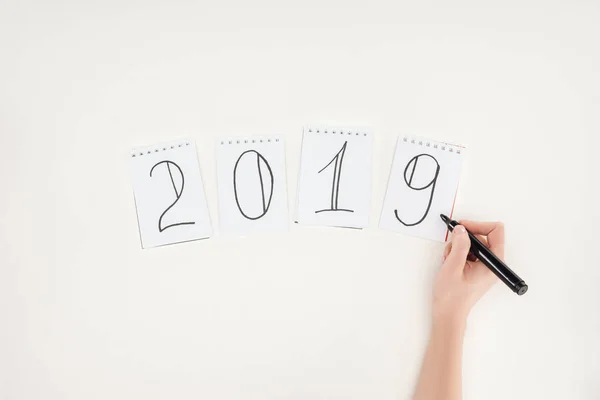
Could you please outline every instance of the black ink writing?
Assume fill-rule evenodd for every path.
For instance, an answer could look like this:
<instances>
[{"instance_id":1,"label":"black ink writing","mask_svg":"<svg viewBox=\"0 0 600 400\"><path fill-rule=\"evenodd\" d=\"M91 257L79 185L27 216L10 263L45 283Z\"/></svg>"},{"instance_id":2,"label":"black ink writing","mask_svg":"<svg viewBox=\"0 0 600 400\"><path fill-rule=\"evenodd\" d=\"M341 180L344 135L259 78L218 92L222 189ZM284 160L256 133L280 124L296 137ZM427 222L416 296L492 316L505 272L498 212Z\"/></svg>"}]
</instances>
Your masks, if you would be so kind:
<instances>
[{"instance_id":1,"label":"black ink writing","mask_svg":"<svg viewBox=\"0 0 600 400\"><path fill-rule=\"evenodd\" d=\"M184 189L185 183L185 178L183 173L181 169L174 161L164 160L157 163L151 168L150 173L150 177L152 177L153 172L156 167L162 164L166 165L175 195L175 199L162 213L159 218L158 223L158 228L159 232L163 232L165 230L176 226L185 225L191 225L196 223L194 222L182 222L170 224L166 226L162 227L162 222L163 218L168 211L178 202L182 195ZM175 167L179 173L181 177L181 187L178 189L175 182L171 168L171 165Z\"/></svg>"},{"instance_id":2,"label":"black ink writing","mask_svg":"<svg viewBox=\"0 0 600 400\"><path fill-rule=\"evenodd\" d=\"M440 170L440 165L434 157L428 154L419 154L411 159L407 164L404 171L404 179L407 186L416 191L424 190L431 187L431 191L426 209L422 217L417 221L413 223L409 223L404 221L399 217L397 208L394 212L396 219L404 225L407 226L415 226L421 223L428 215L432 202L436 185ZM435 162L435 172L433 178L428 183L421 186L413 186L413 178L417 169L418 160L422 157L429 158Z\"/></svg>"},{"instance_id":3,"label":"black ink writing","mask_svg":"<svg viewBox=\"0 0 600 400\"><path fill-rule=\"evenodd\" d=\"M241 214L246 218L250 220L257 220L263 217L268 211L272 200L274 185L274 177L270 166L268 162L261 154L254 150L248 150L241 154L235 164L233 175L233 184L236 204ZM245 212L240 203L238 192L238 166L243 157L252 157L256 156L256 165L258 173L260 188L262 210L256 215L250 215L250 212ZM266 192L265 183L261 165L263 165L267 170L269 176L267 178L270 183L268 194Z\"/></svg>"},{"instance_id":4,"label":"black ink writing","mask_svg":"<svg viewBox=\"0 0 600 400\"><path fill-rule=\"evenodd\" d=\"M317 172L321 173L331 165L333 164L333 176L331 194L330 208L319 210L314 212L317 213L332 211L350 212L354 212L354 210L346 209L342 209L338 207L339 193L340 181L344 157L347 145L347 140L338 152L329 163Z\"/></svg>"}]
</instances>

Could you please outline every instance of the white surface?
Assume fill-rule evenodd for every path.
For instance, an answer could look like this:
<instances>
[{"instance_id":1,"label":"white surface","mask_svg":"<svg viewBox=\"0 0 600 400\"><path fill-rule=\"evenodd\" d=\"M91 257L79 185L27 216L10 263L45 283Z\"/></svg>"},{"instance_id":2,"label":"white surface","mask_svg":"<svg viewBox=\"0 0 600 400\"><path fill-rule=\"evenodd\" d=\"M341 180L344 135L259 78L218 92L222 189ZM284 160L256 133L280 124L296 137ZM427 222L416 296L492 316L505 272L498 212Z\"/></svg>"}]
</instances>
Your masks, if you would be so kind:
<instances>
[{"instance_id":1,"label":"white surface","mask_svg":"<svg viewBox=\"0 0 600 400\"><path fill-rule=\"evenodd\" d=\"M444 224L440 224L440 213L451 217L461 173L462 164L466 154L466 149L458 146L437 142L426 138L404 137L399 138L397 143L379 224L380 228L437 241L444 242L447 236L447 230Z\"/></svg>"},{"instance_id":2,"label":"white surface","mask_svg":"<svg viewBox=\"0 0 600 400\"><path fill-rule=\"evenodd\" d=\"M440 263L443 245L374 228L380 211L397 134L415 134L467 145L469 153L456 203L455 216L505 221L507 230L507 261L531 286L521 299L498 284L473 312L467 333L464 362L465 399L596 399L600 397L600 302L598 258L598 173L600 4L591 1L419 2L269 2L43 1L3 0L0 4L0 180L1 184L0 295L0 399L155 399L406 399L412 390L428 330L428 301L432 278ZM288 235L224 239L217 229L212 239L148 250L141 250L125 153L134 146L184 137L195 138L213 222L218 219L214 140L223 135L283 133L286 141L289 199L295 199L302 125L313 123L371 127L375 133L371 227L361 231L293 225Z\"/></svg>"},{"instance_id":3,"label":"white surface","mask_svg":"<svg viewBox=\"0 0 600 400\"><path fill-rule=\"evenodd\" d=\"M368 227L370 213L372 180L373 134L361 130L330 127L307 127L303 129L300 168L297 189L298 193L296 208L297 222L303 224L358 228Z\"/></svg>"},{"instance_id":4,"label":"white surface","mask_svg":"<svg viewBox=\"0 0 600 400\"><path fill-rule=\"evenodd\" d=\"M219 197L219 224L221 233L245 235L254 233L283 232L288 231L288 208L286 174L285 149L284 140L276 136L250 136L218 140L216 145L218 193Z\"/></svg>"},{"instance_id":5,"label":"white surface","mask_svg":"<svg viewBox=\"0 0 600 400\"><path fill-rule=\"evenodd\" d=\"M177 141L134 149L126 156L130 169L142 247L147 248L211 237L212 231L211 223L194 141L182 139Z\"/></svg>"}]
</instances>

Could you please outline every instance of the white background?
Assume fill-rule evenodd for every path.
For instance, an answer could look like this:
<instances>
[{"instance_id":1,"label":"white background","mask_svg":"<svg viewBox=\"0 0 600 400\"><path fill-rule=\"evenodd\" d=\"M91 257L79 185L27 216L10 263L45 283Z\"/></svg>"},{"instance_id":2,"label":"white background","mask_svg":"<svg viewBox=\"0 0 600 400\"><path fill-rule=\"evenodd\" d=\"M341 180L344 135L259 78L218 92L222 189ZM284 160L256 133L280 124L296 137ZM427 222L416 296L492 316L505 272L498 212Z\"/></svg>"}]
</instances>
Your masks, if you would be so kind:
<instances>
[{"instance_id":1,"label":"white background","mask_svg":"<svg viewBox=\"0 0 600 400\"><path fill-rule=\"evenodd\" d=\"M368 1L242 2L1 0L0 5L0 233L0 399L299 399L407 399L412 390L428 332L430 281L441 262L442 244L375 229L398 133L413 134L467 145L469 150L457 201L455 216L505 221L507 229L507 262L530 284L530 292L520 299L500 284L477 306L469 321L464 358L465 399L596 399L600 397L600 275L597 255L600 105L600 4L596 1ZM295 199L302 126L313 123L370 127L375 134L371 228L362 231L294 225L286 235L225 239L218 233L210 240L141 251L131 185L124 156L130 148L188 136L195 138L213 222L217 215L214 141L223 135L283 133L286 139L289 199Z\"/></svg>"}]
</instances>

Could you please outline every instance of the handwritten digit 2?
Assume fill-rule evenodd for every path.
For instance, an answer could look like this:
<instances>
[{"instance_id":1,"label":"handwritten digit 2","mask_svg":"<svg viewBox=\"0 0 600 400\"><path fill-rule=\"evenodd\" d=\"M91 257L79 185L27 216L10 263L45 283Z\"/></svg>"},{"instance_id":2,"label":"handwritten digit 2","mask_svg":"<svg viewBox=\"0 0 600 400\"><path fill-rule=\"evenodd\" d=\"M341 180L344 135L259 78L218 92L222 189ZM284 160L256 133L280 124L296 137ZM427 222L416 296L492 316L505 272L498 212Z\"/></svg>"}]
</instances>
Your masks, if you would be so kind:
<instances>
[{"instance_id":1,"label":"handwritten digit 2","mask_svg":"<svg viewBox=\"0 0 600 400\"><path fill-rule=\"evenodd\" d=\"M240 212L246 219L253 220L257 220L263 217L268 211L272 200L274 185L274 178L272 170L268 162L260 153L255 150L247 150L240 155L235 164L233 172L233 184L236 204ZM262 200L262 213L255 216L250 216L243 210L238 197L237 178L237 172L240 161L243 157L252 153L256 155L256 160L260 184ZM269 173L270 185L270 191L267 199L265 195L265 190L262 171L261 170L261 162L265 165Z\"/></svg>"},{"instance_id":2,"label":"handwritten digit 2","mask_svg":"<svg viewBox=\"0 0 600 400\"><path fill-rule=\"evenodd\" d=\"M394 213L397 220L406 226L415 226L421 223L427 216L431 206L436 185L440 170L440 166L437 160L433 156L423 153L425 154L420 154L412 158L407 164L404 171L404 180L408 187L414 190L419 191L426 189L431 187L431 192L428 203L427 207L423 216L417 222L411 223L404 222L398 215L398 209L394 210ZM412 181L417 165L418 161L420 157L429 157L435 162L436 166L436 170L434 176L430 182L426 185L421 187L412 187ZM408 177L408 170L412 163L412 169L410 173L410 177Z\"/></svg>"},{"instance_id":3,"label":"handwritten digit 2","mask_svg":"<svg viewBox=\"0 0 600 400\"><path fill-rule=\"evenodd\" d=\"M164 216L180 199L184 189L185 181L184 175L181 169L175 162L168 160L164 160L157 163L151 168L150 173L151 178L154 170L157 166L162 164L166 164L167 168L176 198L174 202L166 208L160 216L158 222L158 229L160 233L167 229L173 227L183 225L192 225L196 222L182 222L170 224L164 227L162 225L162 220ZM181 176L181 187L178 191L173 178L172 171L170 165L172 165L177 168L178 171Z\"/></svg>"},{"instance_id":4,"label":"handwritten digit 2","mask_svg":"<svg viewBox=\"0 0 600 400\"><path fill-rule=\"evenodd\" d=\"M347 140L338 152L331 161L320 170L317 172L319 173L323 172L327 168L335 161L333 175L331 195L331 199L330 208L320 210L314 212L316 213L331 211L354 212L354 210L346 209L342 209L338 208L339 189L340 183L341 172L345 153L347 145Z\"/></svg>"}]
</instances>

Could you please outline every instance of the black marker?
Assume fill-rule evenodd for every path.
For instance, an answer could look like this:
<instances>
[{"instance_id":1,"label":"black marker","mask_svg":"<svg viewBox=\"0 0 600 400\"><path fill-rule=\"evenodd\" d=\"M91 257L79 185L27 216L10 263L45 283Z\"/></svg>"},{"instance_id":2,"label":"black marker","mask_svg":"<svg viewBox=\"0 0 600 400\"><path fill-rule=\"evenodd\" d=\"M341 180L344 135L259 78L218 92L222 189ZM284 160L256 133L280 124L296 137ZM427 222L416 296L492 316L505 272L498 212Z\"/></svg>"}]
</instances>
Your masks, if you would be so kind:
<instances>
[{"instance_id":1,"label":"black marker","mask_svg":"<svg viewBox=\"0 0 600 400\"><path fill-rule=\"evenodd\" d=\"M527 293L528 285L501 260L486 247L477 237L467 230L471 243L470 252L485 265L502 281L514 292L520 295ZM455 226L459 225L458 221L452 220L443 214L439 214L441 218L451 232L452 232Z\"/></svg>"}]
</instances>

